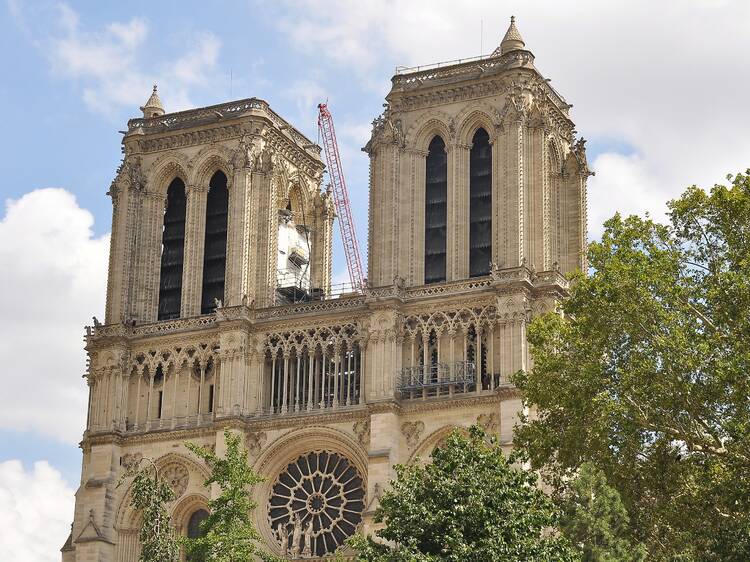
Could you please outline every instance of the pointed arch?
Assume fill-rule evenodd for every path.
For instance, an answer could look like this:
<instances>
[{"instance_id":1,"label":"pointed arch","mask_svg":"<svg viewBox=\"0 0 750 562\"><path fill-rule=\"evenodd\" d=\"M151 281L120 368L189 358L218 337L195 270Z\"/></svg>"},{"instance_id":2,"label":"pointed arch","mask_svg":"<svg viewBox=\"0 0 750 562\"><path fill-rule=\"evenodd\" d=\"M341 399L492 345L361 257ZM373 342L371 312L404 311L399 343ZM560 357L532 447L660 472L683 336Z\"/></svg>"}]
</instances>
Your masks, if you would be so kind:
<instances>
[{"instance_id":1,"label":"pointed arch","mask_svg":"<svg viewBox=\"0 0 750 562\"><path fill-rule=\"evenodd\" d=\"M191 170L189 161L185 155L174 151L170 151L157 158L148 168L147 172L148 182L150 191L162 194L166 196L167 190L171 182L176 178L180 178L186 186L189 185L190 170Z\"/></svg>"},{"instance_id":2,"label":"pointed arch","mask_svg":"<svg viewBox=\"0 0 750 562\"><path fill-rule=\"evenodd\" d=\"M469 205L469 271L470 277L489 275L492 252L492 149L488 132L483 127L479 127L473 135L470 152Z\"/></svg>"},{"instance_id":3,"label":"pointed arch","mask_svg":"<svg viewBox=\"0 0 750 562\"><path fill-rule=\"evenodd\" d=\"M412 465L419 461L420 464L428 464L432 461L430 458L434 449L443 444L444 442L453 431L458 430L462 433L466 434L468 433L465 427L458 425L446 425L434 431L423 440L415 449L410 456L406 464Z\"/></svg>"},{"instance_id":4,"label":"pointed arch","mask_svg":"<svg viewBox=\"0 0 750 562\"><path fill-rule=\"evenodd\" d=\"M452 139L452 124L454 121L449 114L439 111L431 111L415 122L408 130L406 137L407 146L422 151L428 150L429 145L432 139L437 135L441 136L446 143Z\"/></svg>"},{"instance_id":5,"label":"pointed arch","mask_svg":"<svg viewBox=\"0 0 750 562\"><path fill-rule=\"evenodd\" d=\"M202 186L207 186L217 171L221 171L230 181L232 176L232 169L231 164L232 152L224 146L213 145L203 149L194 157L190 161L192 172L190 179L191 185Z\"/></svg>"},{"instance_id":6,"label":"pointed arch","mask_svg":"<svg viewBox=\"0 0 750 562\"><path fill-rule=\"evenodd\" d=\"M229 197L228 186L228 178L223 171L217 170L212 176L209 182L209 189L207 197L204 242L203 271L201 305L201 315L210 313L216 308L215 300L224 301L226 269L228 218Z\"/></svg>"},{"instance_id":7,"label":"pointed arch","mask_svg":"<svg viewBox=\"0 0 750 562\"><path fill-rule=\"evenodd\" d=\"M464 144L470 144L474 135L479 128L484 128L488 133L490 138L490 142L494 141L495 131L500 124L498 111L485 103L476 103L466 108L457 115L456 120L458 124L457 129L457 138L459 143ZM492 115L495 115L494 120Z\"/></svg>"},{"instance_id":8,"label":"pointed arch","mask_svg":"<svg viewBox=\"0 0 750 562\"><path fill-rule=\"evenodd\" d=\"M425 217L424 284L446 281L447 269L447 161L446 143L441 135L435 135L429 143L427 155L425 161Z\"/></svg>"}]
</instances>

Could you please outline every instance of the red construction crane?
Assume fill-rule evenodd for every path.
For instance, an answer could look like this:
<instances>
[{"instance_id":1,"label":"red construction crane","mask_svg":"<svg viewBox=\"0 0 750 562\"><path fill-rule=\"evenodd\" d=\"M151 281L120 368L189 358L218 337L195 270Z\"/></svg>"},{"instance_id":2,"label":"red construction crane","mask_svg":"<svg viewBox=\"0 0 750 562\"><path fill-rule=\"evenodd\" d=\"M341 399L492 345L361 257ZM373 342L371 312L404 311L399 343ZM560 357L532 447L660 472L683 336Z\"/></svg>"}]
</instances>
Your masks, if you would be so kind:
<instances>
[{"instance_id":1,"label":"red construction crane","mask_svg":"<svg viewBox=\"0 0 750 562\"><path fill-rule=\"evenodd\" d=\"M330 179L333 191L335 207L339 217L340 232L346 256L348 270L351 282L355 290L364 290L364 280L360 250L352 217L347 189L336 138L332 116L325 103L318 104L319 111L318 126L323 142Z\"/></svg>"}]
</instances>

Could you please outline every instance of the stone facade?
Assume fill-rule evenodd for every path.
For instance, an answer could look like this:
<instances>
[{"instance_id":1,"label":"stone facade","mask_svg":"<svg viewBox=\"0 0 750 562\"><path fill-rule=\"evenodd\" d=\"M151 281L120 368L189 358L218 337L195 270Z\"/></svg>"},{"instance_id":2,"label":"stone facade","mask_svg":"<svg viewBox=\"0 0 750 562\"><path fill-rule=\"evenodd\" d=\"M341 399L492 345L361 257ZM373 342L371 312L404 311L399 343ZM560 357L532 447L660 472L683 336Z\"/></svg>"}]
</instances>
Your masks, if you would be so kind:
<instances>
[{"instance_id":1,"label":"stone facade","mask_svg":"<svg viewBox=\"0 0 750 562\"><path fill-rule=\"evenodd\" d=\"M353 531L372 529L372 514L396 464L424 460L453 427L480 423L510 448L521 401L508 376L530 365L525 329L532 316L554 309L567 290L566 273L585 267L587 165L583 140L576 141L567 103L538 72L513 23L500 48L488 57L395 74L384 114L374 121L372 137L365 148L371 161L368 287L335 297L331 292L331 241L334 212L330 195L320 187L323 169L319 148L256 98L177 113L164 113L155 91L143 109L145 117L129 121L122 164L111 187L113 222L105 322L87 329L89 416L82 444L84 458L71 535L62 552L63 562L136 562L138 517L129 506L129 485L115 486L126 468L148 456L179 496L170 507L177 531L186 534L192 516L217 492L203 487L207 468L184 448L187 440L222 450L224 428L242 435L255 469L268 479L256 489L256 523L269 548L292 559L321 558ZM176 178L183 180L186 198L180 318L158 321L161 245L167 186ZM219 170L227 177L228 196L225 290L212 313L200 315L206 203L210 177ZM447 161L445 282L425 284L425 160L430 142L437 135L444 141ZM491 150L491 262L486 275L469 277L471 140L480 127L488 133ZM309 278L317 296L282 305L279 299L278 224L285 212L309 235Z\"/></svg>"}]
</instances>

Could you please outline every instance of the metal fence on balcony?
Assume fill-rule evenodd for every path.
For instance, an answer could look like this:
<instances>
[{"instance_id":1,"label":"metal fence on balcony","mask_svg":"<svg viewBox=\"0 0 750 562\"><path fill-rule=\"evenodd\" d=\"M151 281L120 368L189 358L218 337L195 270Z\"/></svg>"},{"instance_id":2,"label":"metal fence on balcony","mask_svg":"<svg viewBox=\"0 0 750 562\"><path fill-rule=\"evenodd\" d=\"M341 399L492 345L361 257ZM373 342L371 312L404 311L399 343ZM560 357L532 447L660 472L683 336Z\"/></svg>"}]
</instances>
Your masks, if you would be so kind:
<instances>
[{"instance_id":1,"label":"metal fence on balcony","mask_svg":"<svg viewBox=\"0 0 750 562\"><path fill-rule=\"evenodd\" d=\"M448 394L469 392L476 389L476 369L474 361L459 361L451 363L441 362L402 368L397 374L396 387L402 398L415 398Z\"/></svg>"}]
</instances>

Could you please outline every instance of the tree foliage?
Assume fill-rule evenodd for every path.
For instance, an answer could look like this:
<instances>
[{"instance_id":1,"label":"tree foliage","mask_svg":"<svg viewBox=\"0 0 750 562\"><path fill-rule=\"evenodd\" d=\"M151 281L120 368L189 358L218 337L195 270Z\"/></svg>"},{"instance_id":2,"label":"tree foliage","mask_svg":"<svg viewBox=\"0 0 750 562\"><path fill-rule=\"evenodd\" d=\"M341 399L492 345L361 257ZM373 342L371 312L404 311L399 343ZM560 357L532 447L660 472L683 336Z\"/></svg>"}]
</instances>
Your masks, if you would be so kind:
<instances>
[{"instance_id":1,"label":"tree foliage","mask_svg":"<svg viewBox=\"0 0 750 562\"><path fill-rule=\"evenodd\" d=\"M583 562L639 562L645 559L645 552L642 545L634 545L629 538L629 517L618 492L608 484L604 473L589 463L583 463L577 476L570 484L561 499L562 509L560 528L564 536L583 551Z\"/></svg>"},{"instance_id":2,"label":"tree foliage","mask_svg":"<svg viewBox=\"0 0 750 562\"><path fill-rule=\"evenodd\" d=\"M188 558L213 562L244 562L251 560L277 561L280 559L265 551L260 544L262 540L251 519L251 511L256 508L256 502L250 498L251 487L261 482L263 478L256 474L248 463L247 452L241 447L241 437L226 430L224 434L226 449L225 458L220 458L211 450L192 443L185 444L189 450L205 461L212 472L204 485L209 489L214 483L220 488L220 494L209 502L209 515L203 522L201 528L203 533L201 537L185 540Z\"/></svg>"},{"instance_id":3,"label":"tree foliage","mask_svg":"<svg viewBox=\"0 0 750 562\"><path fill-rule=\"evenodd\" d=\"M482 430L474 425L466 436L455 430L443 445L434 450L431 464L399 465L395 467L397 478L391 484L391 489L383 494L375 516L375 521L386 525L375 535L396 546L386 545L370 537L356 536L348 541L358 554L359 560L370 562L436 562L561 561L578 559L565 539L548 532L557 522L557 513L551 501L537 486L535 474L514 467L494 438L488 443Z\"/></svg>"},{"instance_id":4,"label":"tree foliage","mask_svg":"<svg viewBox=\"0 0 750 562\"><path fill-rule=\"evenodd\" d=\"M176 562L179 558L179 543L174 531L166 505L174 499L174 493L167 483L158 479L158 472L155 466L145 468L137 467L125 473L124 477L134 476L130 489L131 497L131 506L141 515L141 526L139 532L139 540L141 544L141 553L138 562Z\"/></svg>"},{"instance_id":5,"label":"tree foliage","mask_svg":"<svg viewBox=\"0 0 750 562\"><path fill-rule=\"evenodd\" d=\"M578 277L560 315L552 314L534 320L528 332L534 358L533 372L517 374L515 382L538 414L516 432L516 442L526 448L533 466L539 468L558 492L564 490L566 481L585 461L602 468L608 481L618 490L630 515L631 534L646 544L650 560L750 560L750 260L750 177L739 174L728 187L717 185L708 193L694 186L669 205L669 224L659 224L647 218L615 216L606 222L602 239L588 248L592 275Z\"/></svg>"}]
</instances>

